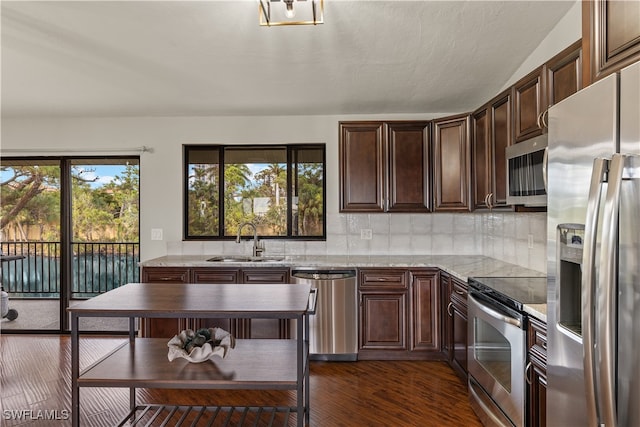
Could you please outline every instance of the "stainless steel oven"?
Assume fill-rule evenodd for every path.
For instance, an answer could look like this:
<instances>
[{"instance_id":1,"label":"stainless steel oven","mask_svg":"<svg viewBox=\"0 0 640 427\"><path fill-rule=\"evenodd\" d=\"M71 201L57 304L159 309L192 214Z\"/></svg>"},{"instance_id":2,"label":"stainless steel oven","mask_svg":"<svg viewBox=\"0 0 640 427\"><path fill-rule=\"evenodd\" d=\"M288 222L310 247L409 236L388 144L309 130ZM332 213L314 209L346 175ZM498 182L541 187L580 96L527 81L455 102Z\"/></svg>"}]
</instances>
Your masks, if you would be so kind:
<instances>
[{"instance_id":1,"label":"stainless steel oven","mask_svg":"<svg viewBox=\"0 0 640 427\"><path fill-rule=\"evenodd\" d=\"M485 426L523 427L525 423L525 384L524 375L526 359L526 316L482 292L473 288L470 282L470 291L468 295L468 356L469 394L472 407Z\"/></svg>"}]
</instances>

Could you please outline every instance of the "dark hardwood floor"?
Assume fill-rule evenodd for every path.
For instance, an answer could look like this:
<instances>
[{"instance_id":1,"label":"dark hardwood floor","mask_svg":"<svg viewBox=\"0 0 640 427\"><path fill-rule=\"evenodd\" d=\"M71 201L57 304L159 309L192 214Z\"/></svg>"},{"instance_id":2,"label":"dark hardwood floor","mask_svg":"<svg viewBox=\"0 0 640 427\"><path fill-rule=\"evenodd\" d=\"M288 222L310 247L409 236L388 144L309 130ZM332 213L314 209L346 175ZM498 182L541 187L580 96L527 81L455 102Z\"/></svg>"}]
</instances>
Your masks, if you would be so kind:
<instances>
[{"instance_id":1,"label":"dark hardwood floor","mask_svg":"<svg viewBox=\"0 0 640 427\"><path fill-rule=\"evenodd\" d=\"M466 387L444 362L420 362L361 361L357 362L312 362L310 382L310 426L330 426L460 426L470 427L482 425L469 407ZM1 410L0 426L67 426L71 424L68 418L71 398L70 341L68 336L1 335L0 340ZM165 402L188 405L204 405L223 400L226 405L268 404L295 405L293 394L286 392L223 392L175 390L137 390L138 402L158 403ZM81 392L81 427L113 426L128 410L128 390L83 388ZM87 366L122 342L123 338L82 337L81 342L81 368Z\"/></svg>"}]
</instances>

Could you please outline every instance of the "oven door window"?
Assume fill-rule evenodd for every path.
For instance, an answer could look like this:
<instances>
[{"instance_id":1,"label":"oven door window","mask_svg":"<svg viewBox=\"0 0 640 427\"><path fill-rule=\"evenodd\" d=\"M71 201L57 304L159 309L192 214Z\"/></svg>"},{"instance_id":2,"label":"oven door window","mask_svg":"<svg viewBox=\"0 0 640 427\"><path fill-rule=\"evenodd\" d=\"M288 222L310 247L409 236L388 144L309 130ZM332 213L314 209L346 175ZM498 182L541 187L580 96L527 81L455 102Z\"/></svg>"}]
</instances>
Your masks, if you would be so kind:
<instances>
[{"instance_id":1,"label":"oven door window","mask_svg":"<svg viewBox=\"0 0 640 427\"><path fill-rule=\"evenodd\" d=\"M507 392L511 393L511 346L508 340L494 327L480 318L474 318L475 338L473 345L473 357Z\"/></svg>"}]
</instances>

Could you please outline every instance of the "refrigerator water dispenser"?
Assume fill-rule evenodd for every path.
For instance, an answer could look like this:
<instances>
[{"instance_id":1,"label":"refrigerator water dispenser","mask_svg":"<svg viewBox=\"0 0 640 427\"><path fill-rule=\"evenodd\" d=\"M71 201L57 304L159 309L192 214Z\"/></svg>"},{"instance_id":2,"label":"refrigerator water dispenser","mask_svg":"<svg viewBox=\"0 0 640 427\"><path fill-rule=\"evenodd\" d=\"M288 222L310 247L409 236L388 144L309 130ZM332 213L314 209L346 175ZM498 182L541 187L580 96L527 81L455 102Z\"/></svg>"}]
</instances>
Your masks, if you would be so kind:
<instances>
[{"instance_id":1,"label":"refrigerator water dispenser","mask_svg":"<svg viewBox=\"0 0 640 427\"><path fill-rule=\"evenodd\" d=\"M584 235L584 224L558 224L557 229L557 246L558 296L558 323L562 330L567 331L576 337L582 338L582 262Z\"/></svg>"}]
</instances>

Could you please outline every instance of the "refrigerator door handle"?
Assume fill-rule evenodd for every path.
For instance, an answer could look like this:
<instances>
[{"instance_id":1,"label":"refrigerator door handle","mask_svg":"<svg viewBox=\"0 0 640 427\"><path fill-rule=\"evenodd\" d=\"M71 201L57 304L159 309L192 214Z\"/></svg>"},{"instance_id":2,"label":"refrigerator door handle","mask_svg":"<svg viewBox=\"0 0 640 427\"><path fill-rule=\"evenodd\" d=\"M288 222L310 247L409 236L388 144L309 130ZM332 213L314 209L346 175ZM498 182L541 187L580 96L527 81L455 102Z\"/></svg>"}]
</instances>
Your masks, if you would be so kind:
<instances>
[{"instance_id":1,"label":"refrigerator door handle","mask_svg":"<svg viewBox=\"0 0 640 427\"><path fill-rule=\"evenodd\" d=\"M543 182L544 186L545 194L548 194L548 176L547 172L548 166L548 147L545 147L543 155L542 172Z\"/></svg>"},{"instance_id":2,"label":"refrigerator door handle","mask_svg":"<svg viewBox=\"0 0 640 427\"><path fill-rule=\"evenodd\" d=\"M599 295L598 300L598 331L599 341L598 345L599 375L598 383L601 390L601 413L602 421L605 426L617 426L616 383L616 348L617 290L617 264L618 219L620 208L620 195L626 156L614 153L611 163L609 174L609 182L604 206L602 226L602 243L600 265L601 269L598 284Z\"/></svg>"},{"instance_id":3,"label":"refrigerator door handle","mask_svg":"<svg viewBox=\"0 0 640 427\"><path fill-rule=\"evenodd\" d=\"M596 273L595 266L598 220L600 209L602 184L605 178L608 160L603 158L596 158L593 165L586 214L582 266L582 330L584 354L583 362L584 366L584 377L588 417L591 425L598 425L598 398L595 385L596 373L596 365L594 361L595 329L595 317L594 302Z\"/></svg>"}]
</instances>

